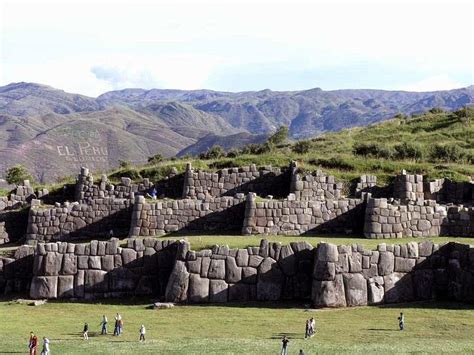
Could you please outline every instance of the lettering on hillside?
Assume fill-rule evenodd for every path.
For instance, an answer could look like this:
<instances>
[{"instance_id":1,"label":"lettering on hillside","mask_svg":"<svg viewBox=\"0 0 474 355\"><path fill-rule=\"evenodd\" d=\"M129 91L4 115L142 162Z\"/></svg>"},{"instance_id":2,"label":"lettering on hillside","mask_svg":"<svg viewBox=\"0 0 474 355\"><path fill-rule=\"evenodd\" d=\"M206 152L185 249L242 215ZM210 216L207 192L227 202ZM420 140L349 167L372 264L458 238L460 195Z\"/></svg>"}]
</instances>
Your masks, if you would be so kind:
<instances>
[{"instance_id":1,"label":"lettering on hillside","mask_svg":"<svg viewBox=\"0 0 474 355\"><path fill-rule=\"evenodd\" d=\"M103 171L109 169L109 154L106 141L98 130L94 127L83 121L80 127L76 126L72 128L68 127L59 128L58 132L64 136L64 140L56 145L56 150L59 158L66 162L72 169L76 171L84 166L95 171Z\"/></svg>"}]
</instances>

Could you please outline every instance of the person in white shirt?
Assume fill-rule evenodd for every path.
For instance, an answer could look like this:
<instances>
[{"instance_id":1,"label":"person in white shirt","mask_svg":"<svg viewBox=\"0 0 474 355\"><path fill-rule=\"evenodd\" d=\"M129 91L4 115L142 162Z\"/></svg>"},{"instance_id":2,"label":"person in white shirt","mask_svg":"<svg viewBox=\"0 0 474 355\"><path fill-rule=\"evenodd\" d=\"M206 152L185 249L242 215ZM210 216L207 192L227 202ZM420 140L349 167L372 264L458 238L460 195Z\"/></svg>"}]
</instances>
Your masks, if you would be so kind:
<instances>
[{"instance_id":1,"label":"person in white shirt","mask_svg":"<svg viewBox=\"0 0 474 355\"><path fill-rule=\"evenodd\" d=\"M41 354L44 355L50 355L49 340L48 338L44 337L43 338L43 348Z\"/></svg>"},{"instance_id":2,"label":"person in white shirt","mask_svg":"<svg viewBox=\"0 0 474 355\"><path fill-rule=\"evenodd\" d=\"M140 337L139 341L145 341L145 337L146 331L145 326L142 324L140 328Z\"/></svg>"}]
</instances>

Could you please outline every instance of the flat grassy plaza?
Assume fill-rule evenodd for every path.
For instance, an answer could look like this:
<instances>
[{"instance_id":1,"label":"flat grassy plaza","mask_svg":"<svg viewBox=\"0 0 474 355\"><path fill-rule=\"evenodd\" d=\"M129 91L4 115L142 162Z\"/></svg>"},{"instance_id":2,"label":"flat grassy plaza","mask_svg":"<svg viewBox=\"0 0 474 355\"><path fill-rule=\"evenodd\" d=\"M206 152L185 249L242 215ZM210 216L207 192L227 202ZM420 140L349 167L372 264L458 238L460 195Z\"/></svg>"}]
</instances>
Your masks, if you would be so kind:
<instances>
[{"instance_id":1,"label":"flat grassy plaza","mask_svg":"<svg viewBox=\"0 0 474 355\"><path fill-rule=\"evenodd\" d=\"M278 354L280 347L280 338L285 333L290 339L289 354L297 354L300 348L307 354L339 353L438 353L443 352L470 353L474 352L474 306L451 303L418 303L390 306L316 310L308 309L302 304L270 304L262 303L197 306L177 306L172 309L162 310L150 309L146 300L138 300L135 304L51 302L37 307L6 301L0 302L0 353L27 353L28 334L32 329L40 337L46 335L51 340L51 353L56 354L153 354L161 353L200 354ZM108 315L109 324L116 312L120 312L124 320L124 334L119 337L99 335L102 314ZM304 330L305 320L314 316L318 324L316 335L308 340L304 340ZM401 310L406 314L406 329L403 333L398 330L397 316ZM142 323L147 326L147 340L143 343L138 342L139 328ZM90 325L90 341L82 340L81 330L85 321Z\"/></svg>"}]
</instances>

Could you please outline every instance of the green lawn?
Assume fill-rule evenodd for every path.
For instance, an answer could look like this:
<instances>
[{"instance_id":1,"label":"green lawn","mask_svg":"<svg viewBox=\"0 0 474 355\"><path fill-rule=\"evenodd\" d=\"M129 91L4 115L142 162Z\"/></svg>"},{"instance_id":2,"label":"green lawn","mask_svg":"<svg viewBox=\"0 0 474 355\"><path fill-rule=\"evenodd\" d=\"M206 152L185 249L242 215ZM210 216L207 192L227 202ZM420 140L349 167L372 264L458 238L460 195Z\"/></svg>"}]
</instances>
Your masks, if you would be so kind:
<instances>
[{"instance_id":1,"label":"green lawn","mask_svg":"<svg viewBox=\"0 0 474 355\"><path fill-rule=\"evenodd\" d=\"M337 353L435 353L446 352L471 353L474 349L474 307L457 304L423 303L393 306L314 310L305 310L303 305L292 304L280 305L262 303L258 304L219 306L179 306L169 310L159 310L147 309L147 302L140 301L133 305L72 303L50 303L37 307L0 301L0 353L25 353L30 330L35 331L39 337L49 336L53 354L151 354L163 353L228 354L233 353L278 354L282 333L290 337L290 354L297 354L300 348L304 349L306 354ZM102 314L106 314L111 320L116 312L120 312L124 319L124 336L118 337L97 335ZM315 337L309 340L303 340L305 320L312 316L316 318L318 331ZM397 316L401 310L406 314L406 329L403 333L397 330ZM89 322L91 329L90 341L82 341L80 332L85 321ZM141 323L146 324L148 340L144 343L138 343L138 331Z\"/></svg>"},{"instance_id":2,"label":"green lawn","mask_svg":"<svg viewBox=\"0 0 474 355\"><path fill-rule=\"evenodd\" d=\"M305 241L314 246L323 241L339 245L344 245L359 244L368 249L375 249L377 245L382 243L399 244L405 244L412 241L420 242L424 240L429 239L438 244L446 243L452 241L467 244L474 244L474 238L452 237L413 238L389 239L367 239L362 237L340 236L327 235L323 236L264 236L260 235L252 236L230 235L178 235L161 237L159 239L187 239L191 244L192 249L197 250L212 248L213 245L227 245L231 248L244 248L248 246L259 246L262 239L266 239L273 242L279 241L283 244L287 244L298 241Z\"/></svg>"}]
</instances>

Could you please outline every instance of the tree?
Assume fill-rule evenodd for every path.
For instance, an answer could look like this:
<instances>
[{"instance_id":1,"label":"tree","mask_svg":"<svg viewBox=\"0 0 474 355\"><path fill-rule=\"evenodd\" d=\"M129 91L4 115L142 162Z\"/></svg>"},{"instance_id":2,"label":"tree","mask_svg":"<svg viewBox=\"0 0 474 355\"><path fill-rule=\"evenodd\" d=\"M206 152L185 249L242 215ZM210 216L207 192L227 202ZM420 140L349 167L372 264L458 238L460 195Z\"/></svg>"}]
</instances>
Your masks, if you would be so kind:
<instances>
[{"instance_id":1,"label":"tree","mask_svg":"<svg viewBox=\"0 0 474 355\"><path fill-rule=\"evenodd\" d=\"M278 145L283 143L287 140L289 131L287 126L286 126L281 125L278 129L273 135L268 138L268 142L272 145Z\"/></svg>"},{"instance_id":2,"label":"tree","mask_svg":"<svg viewBox=\"0 0 474 355\"><path fill-rule=\"evenodd\" d=\"M163 156L160 154L156 154L148 158L147 162L150 164L157 164L163 161Z\"/></svg>"},{"instance_id":3,"label":"tree","mask_svg":"<svg viewBox=\"0 0 474 355\"><path fill-rule=\"evenodd\" d=\"M17 166L12 167L6 171L6 173L5 180L10 184L20 185L24 180L32 180L32 176L31 175L25 167L21 165L15 165Z\"/></svg>"},{"instance_id":4,"label":"tree","mask_svg":"<svg viewBox=\"0 0 474 355\"><path fill-rule=\"evenodd\" d=\"M308 153L311 147L311 145L310 141L306 140L301 140L303 141L298 141L292 148L293 151L298 154L303 154Z\"/></svg>"}]
</instances>

